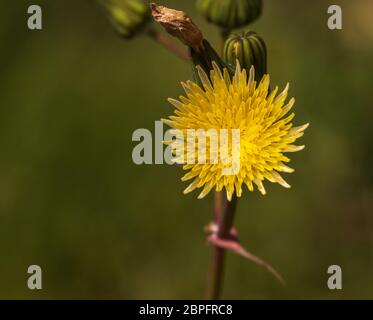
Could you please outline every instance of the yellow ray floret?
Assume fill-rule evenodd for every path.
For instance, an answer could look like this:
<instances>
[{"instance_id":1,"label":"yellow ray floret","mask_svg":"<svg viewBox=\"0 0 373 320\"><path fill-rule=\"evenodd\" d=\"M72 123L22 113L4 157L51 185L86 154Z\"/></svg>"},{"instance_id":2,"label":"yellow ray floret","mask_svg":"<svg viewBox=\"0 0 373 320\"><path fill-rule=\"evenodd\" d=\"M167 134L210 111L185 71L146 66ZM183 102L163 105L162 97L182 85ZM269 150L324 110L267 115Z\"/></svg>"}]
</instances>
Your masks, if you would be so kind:
<instances>
[{"instance_id":1,"label":"yellow ray floret","mask_svg":"<svg viewBox=\"0 0 373 320\"><path fill-rule=\"evenodd\" d=\"M239 198L242 194L242 188L244 184L252 192L255 184L262 194L266 193L263 183L265 179L289 188L289 184L281 177L280 172L290 173L294 171L285 164L291 160L283 153L300 151L305 147L292 144L301 137L308 124L294 128L291 122L294 117L294 113L288 114L295 102L294 97L285 103L288 93L288 84L282 92L278 94L278 86L270 92L269 85L269 75L265 75L258 85L254 79L254 68L250 68L249 75L237 64L235 75L231 78L225 69L222 73L215 63L210 77L199 67L197 67L202 87L191 81L182 84L186 93L186 97L181 96L178 100L168 99L176 108L174 115L163 121L171 127L185 133L191 129L204 130L239 129L240 134L239 139L240 148L239 159L239 169L233 174L227 175L223 173L222 169L228 166L220 157L218 161L208 161L204 163L191 163L186 160L189 153L197 152L197 149L185 151L185 158L176 162L184 164L183 169L188 171L181 180L185 181L193 179L192 183L185 189L184 193L188 193L197 188L203 188L198 198L202 198L214 188L218 191L225 189L229 201L235 192ZM207 140L206 147L207 161L214 152L212 143ZM214 153L221 154L220 143ZM228 145L231 153L234 146Z\"/></svg>"}]
</instances>

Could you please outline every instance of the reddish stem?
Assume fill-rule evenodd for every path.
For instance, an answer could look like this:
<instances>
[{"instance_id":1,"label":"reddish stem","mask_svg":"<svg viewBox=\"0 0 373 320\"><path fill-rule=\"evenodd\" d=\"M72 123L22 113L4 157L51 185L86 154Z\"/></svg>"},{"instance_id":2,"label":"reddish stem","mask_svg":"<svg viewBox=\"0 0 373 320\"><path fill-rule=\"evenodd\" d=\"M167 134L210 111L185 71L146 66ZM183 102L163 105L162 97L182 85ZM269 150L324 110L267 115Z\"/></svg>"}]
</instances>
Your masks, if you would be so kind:
<instances>
[{"instance_id":1,"label":"reddish stem","mask_svg":"<svg viewBox=\"0 0 373 320\"><path fill-rule=\"evenodd\" d=\"M221 193L215 193L214 207L215 219L220 219L215 223L218 223L218 238L224 239L228 237L233 224L235 210L236 210L237 199L234 195L231 201L227 201L225 194ZM209 280L208 286L207 299L214 300L220 299L221 291L223 280L225 257L225 249L215 246L214 245L210 265L209 275L208 282ZM224 201L220 201L222 197Z\"/></svg>"},{"instance_id":2,"label":"reddish stem","mask_svg":"<svg viewBox=\"0 0 373 320\"><path fill-rule=\"evenodd\" d=\"M168 37L162 33L157 31L153 29L152 29L147 32L147 33L150 37L175 54L180 58L185 61L189 61L189 57L187 52L177 45Z\"/></svg>"}]
</instances>

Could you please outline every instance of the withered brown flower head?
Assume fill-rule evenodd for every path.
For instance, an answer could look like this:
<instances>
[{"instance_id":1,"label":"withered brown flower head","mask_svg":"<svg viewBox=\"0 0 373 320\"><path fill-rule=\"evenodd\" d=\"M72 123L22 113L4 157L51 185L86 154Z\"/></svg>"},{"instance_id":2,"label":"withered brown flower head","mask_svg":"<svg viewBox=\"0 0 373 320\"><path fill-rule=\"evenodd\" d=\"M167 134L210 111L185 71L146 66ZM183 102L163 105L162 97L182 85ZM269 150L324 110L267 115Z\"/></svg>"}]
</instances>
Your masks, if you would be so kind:
<instances>
[{"instance_id":1,"label":"withered brown flower head","mask_svg":"<svg viewBox=\"0 0 373 320\"><path fill-rule=\"evenodd\" d=\"M154 20L162 25L168 33L177 38L181 41L186 45L192 48L197 52L200 52L203 48L203 37L202 33L189 16L185 12L172 9L157 5L153 2L151 5L151 10Z\"/></svg>"}]
</instances>

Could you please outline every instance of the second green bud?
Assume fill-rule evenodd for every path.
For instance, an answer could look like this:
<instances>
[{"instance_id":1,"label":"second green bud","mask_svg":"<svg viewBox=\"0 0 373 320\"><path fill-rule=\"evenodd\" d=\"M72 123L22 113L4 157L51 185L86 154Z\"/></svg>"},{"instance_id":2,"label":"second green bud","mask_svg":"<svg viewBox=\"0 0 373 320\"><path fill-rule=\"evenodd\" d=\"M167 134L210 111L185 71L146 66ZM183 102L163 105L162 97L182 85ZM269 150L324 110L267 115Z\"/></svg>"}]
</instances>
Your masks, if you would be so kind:
<instances>
[{"instance_id":1,"label":"second green bud","mask_svg":"<svg viewBox=\"0 0 373 320\"><path fill-rule=\"evenodd\" d=\"M248 71L253 64L255 71L255 78L258 82L267 72L267 51L266 46L262 38L258 36L255 32L250 31L241 34L237 34L231 35L228 39L225 44L224 51L224 59L226 63L233 67L236 65L236 60L238 60L242 68L244 68Z\"/></svg>"}]
</instances>

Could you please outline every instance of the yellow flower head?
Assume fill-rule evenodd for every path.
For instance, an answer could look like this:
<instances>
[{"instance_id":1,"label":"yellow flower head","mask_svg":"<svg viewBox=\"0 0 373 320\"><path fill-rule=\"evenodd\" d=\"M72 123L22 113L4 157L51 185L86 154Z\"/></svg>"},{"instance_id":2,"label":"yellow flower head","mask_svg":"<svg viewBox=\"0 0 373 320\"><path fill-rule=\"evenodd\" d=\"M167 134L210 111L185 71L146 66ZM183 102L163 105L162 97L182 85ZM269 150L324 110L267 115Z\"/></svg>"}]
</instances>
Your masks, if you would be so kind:
<instances>
[{"instance_id":1,"label":"yellow flower head","mask_svg":"<svg viewBox=\"0 0 373 320\"><path fill-rule=\"evenodd\" d=\"M254 67L250 69L248 78L245 69L241 70L238 62L236 72L232 79L225 68L223 74L215 63L209 78L202 68L197 68L202 87L191 81L182 84L186 93L186 97L181 96L180 100L168 99L176 108L175 115L163 121L171 127L185 133L189 132L193 129L207 132L211 129L219 131L239 129L239 168L232 174L224 174L224 168L229 167L222 155L222 144L213 144L211 139L205 143L207 161L214 153L221 155L218 161L210 161L191 163L184 159L175 162L184 164L183 169L188 171L181 180L185 181L193 179L192 183L185 189L184 193L188 193L197 188L203 188L198 198L202 198L214 187L218 192L225 188L228 200L232 200L234 191L239 198L242 194L242 188L245 184L250 191L254 191L254 184L262 194L266 193L263 183L265 179L288 188L291 186L280 176L279 172L291 172L295 171L284 164L291 160L283 153L301 151L305 146L297 146L293 144L297 138L301 137L308 124L294 128L291 122L294 117L294 113L288 114L295 102L294 97L285 104L288 93L288 84L282 93L277 95L278 87L270 92L269 85L269 75L265 75L258 85L254 79ZM191 153L197 153L197 148L185 150L185 156L189 157ZM234 148L233 142L227 146L231 154ZM228 141L233 140L231 132Z\"/></svg>"}]
</instances>

